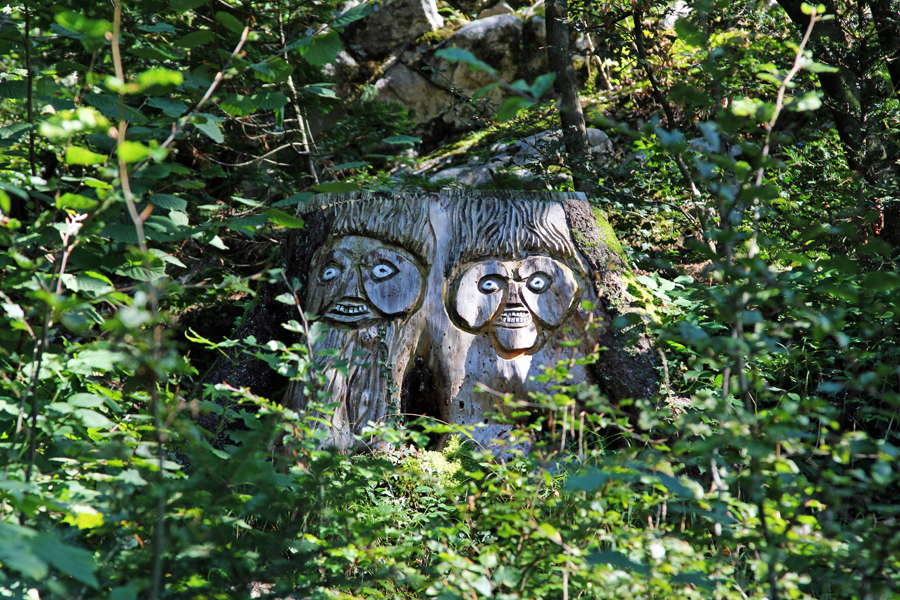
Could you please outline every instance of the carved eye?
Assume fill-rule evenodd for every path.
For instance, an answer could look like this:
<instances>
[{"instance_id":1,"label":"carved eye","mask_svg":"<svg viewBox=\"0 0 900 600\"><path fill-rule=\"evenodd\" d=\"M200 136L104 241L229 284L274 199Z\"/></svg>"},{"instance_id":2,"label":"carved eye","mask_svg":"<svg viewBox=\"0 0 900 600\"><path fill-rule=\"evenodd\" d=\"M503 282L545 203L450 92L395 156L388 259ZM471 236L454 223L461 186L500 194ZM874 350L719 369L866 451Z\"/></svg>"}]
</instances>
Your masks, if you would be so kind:
<instances>
[{"instance_id":1,"label":"carved eye","mask_svg":"<svg viewBox=\"0 0 900 600\"><path fill-rule=\"evenodd\" d=\"M499 281L494 277L489 276L482 279L478 284L478 288L482 293L487 294L492 294L500 290L501 288Z\"/></svg>"},{"instance_id":2,"label":"carved eye","mask_svg":"<svg viewBox=\"0 0 900 600\"><path fill-rule=\"evenodd\" d=\"M551 280L549 276L543 273L536 273L529 278L527 282L527 287L533 292L537 294L545 292L551 286Z\"/></svg>"},{"instance_id":3,"label":"carved eye","mask_svg":"<svg viewBox=\"0 0 900 600\"><path fill-rule=\"evenodd\" d=\"M320 281L324 283L329 281L335 278L340 275L341 271L339 267L333 265L328 267L320 274Z\"/></svg>"},{"instance_id":4,"label":"carved eye","mask_svg":"<svg viewBox=\"0 0 900 600\"><path fill-rule=\"evenodd\" d=\"M397 273L398 269L389 263L385 262L381 262L374 266L371 272L373 279L378 280L383 280L388 278Z\"/></svg>"}]
</instances>

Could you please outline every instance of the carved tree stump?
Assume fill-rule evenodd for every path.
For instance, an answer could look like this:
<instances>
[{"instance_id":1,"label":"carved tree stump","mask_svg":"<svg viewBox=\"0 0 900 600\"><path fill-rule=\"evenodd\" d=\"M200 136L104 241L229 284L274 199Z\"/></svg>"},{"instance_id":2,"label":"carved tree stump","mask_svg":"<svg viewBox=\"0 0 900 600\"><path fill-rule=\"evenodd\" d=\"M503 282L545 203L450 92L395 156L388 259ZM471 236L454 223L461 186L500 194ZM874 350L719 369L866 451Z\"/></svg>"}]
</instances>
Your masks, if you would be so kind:
<instances>
[{"instance_id":1,"label":"carved tree stump","mask_svg":"<svg viewBox=\"0 0 900 600\"><path fill-rule=\"evenodd\" d=\"M526 400L531 392L550 392L549 385L534 379L544 367L563 359L578 358L604 347L596 364L572 368L573 380L595 383L613 400L654 397L659 391L656 351L646 331L647 308L629 292L637 285L614 234L602 213L588 204L581 193L443 191L439 193L363 193L318 195L305 213L306 228L293 233L283 253L286 279L299 279L303 308L329 325L328 333L316 342L314 350L351 366L328 372L327 396L339 406L327 419L330 425L326 443L345 449L356 447L359 432L369 423L411 414L426 414L451 424L476 425L474 439L484 445L507 435L510 428L487 415L505 410L495 392ZM246 386L259 395L276 399L301 412L308 408L302 384L289 384L260 360L249 360L234 367L223 360L206 376L206 382ZM285 284L267 284L235 336L294 343L297 335L281 326L297 316L296 309L274 299L287 290ZM638 313L638 324L622 330L612 325L613 318L628 313Z\"/></svg>"}]
</instances>

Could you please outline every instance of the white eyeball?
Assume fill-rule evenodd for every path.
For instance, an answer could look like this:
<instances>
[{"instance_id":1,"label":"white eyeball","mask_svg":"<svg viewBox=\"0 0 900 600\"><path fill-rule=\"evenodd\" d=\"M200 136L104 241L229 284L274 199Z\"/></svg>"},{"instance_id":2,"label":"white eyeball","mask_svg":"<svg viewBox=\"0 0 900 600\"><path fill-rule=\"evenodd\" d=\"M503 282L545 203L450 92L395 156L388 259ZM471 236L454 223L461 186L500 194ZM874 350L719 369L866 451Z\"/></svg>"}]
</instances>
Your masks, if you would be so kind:
<instances>
[{"instance_id":1,"label":"white eyeball","mask_svg":"<svg viewBox=\"0 0 900 600\"><path fill-rule=\"evenodd\" d=\"M528 278L527 286L533 293L541 293L545 291L550 287L551 281L548 275L541 273L537 273Z\"/></svg>"},{"instance_id":2,"label":"white eyeball","mask_svg":"<svg viewBox=\"0 0 900 600\"><path fill-rule=\"evenodd\" d=\"M387 263L383 262L378 264L373 268L371 272L372 276L375 280L383 280L391 276L397 272L397 268Z\"/></svg>"},{"instance_id":3,"label":"white eyeball","mask_svg":"<svg viewBox=\"0 0 900 600\"><path fill-rule=\"evenodd\" d=\"M500 286L497 280L491 277L483 278L477 287L482 293L487 294L492 294L500 290Z\"/></svg>"},{"instance_id":4,"label":"white eyeball","mask_svg":"<svg viewBox=\"0 0 900 600\"><path fill-rule=\"evenodd\" d=\"M339 268L335 266L329 266L324 270L320 276L320 281L325 282L329 281L337 277L341 272Z\"/></svg>"}]
</instances>

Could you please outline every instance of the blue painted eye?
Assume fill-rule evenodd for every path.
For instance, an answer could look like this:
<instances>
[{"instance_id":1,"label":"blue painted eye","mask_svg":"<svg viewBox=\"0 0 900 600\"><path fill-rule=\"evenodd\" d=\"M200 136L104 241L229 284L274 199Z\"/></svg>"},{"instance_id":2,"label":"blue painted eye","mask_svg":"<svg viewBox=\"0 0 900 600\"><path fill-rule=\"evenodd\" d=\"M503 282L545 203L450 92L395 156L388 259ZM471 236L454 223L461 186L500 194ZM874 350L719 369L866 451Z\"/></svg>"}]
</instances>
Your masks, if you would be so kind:
<instances>
[{"instance_id":1,"label":"blue painted eye","mask_svg":"<svg viewBox=\"0 0 900 600\"><path fill-rule=\"evenodd\" d=\"M337 277L341 272L340 268L333 266L329 266L324 270L320 276L320 281L325 282L329 281Z\"/></svg>"},{"instance_id":2,"label":"blue painted eye","mask_svg":"<svg viewBox=\"0 0 900 600\"><path fill-rule=\"evenodd\" d=\"M490 277L486 277L481 280L478 286L478 288L482 293L487 294L492 294L500 290L500 285L496 278Z\"/></svg>"},{"instance_id":3,"label":"blue painted eye","mask_svg":"<svg viewBox=\"0 0 900 600\"><path fill-rule=\"evenodd\" d=\"M383 262L376 265L371 272L373 279L378 280L383 280L391 276L397 272L397 268L390 264L385 262Z\"/></svg>"},{"instance_id":4,"label":"blue painted eye","mask_svg":"<svg viewBox=\"0 0 900 600\"><path fill-rule=\"evenodd\" d=\"M529 278L527 284L528 289L535 293L541 293L549 289L552 280L546 274L540 273L536 273Z\"/></svg>"}]
</instances>

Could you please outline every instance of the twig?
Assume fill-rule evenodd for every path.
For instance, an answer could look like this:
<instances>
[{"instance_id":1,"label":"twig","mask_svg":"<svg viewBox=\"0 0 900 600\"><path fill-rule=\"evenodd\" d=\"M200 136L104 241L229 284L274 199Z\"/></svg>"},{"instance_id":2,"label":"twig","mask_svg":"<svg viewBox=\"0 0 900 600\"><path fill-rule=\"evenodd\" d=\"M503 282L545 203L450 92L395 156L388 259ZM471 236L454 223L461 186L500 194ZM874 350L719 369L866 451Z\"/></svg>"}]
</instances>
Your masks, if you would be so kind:
<instances>
[{"instance_id":1,"label":"twig","mask_svg":"<svg viewBox=\"0 0 900 600\"><path fill-rule=\"evenodd\" d=\"M784 99L786 90L790 82L802 67L802 59L804 55L804 50L809 40L814 26L818 19L818 15L814 9L810 16L810 22L797 49L792 67L783 80L777 94L775 109L771 119L764 126L766 130L765 142L760 157L760 166L757 171L754 184L757 188L761 185L765 170L764 162L770 153L772 137L775 125L784 107ZM748 251L748 258L754 258L759 250L757 242L759 227L760 214L758 197L754 197L753 222L753 233Z\"/></svg>"},{"instance_id":2,"label":"twig","mask_svg":"<svg viewBox=\"0 0 900 600\"><path fill-rule=\"evenodd\" d=\"M147 247L142 218L137 212L130 186L127 164L122 155L120 150L125 141L127 123L124 117L124 86L120 94L119 114L120 118L117 133L117 150L120 179L124 197L129 214L134 224L141 253L147 253ZM116 76L123 85L125 80L119 45L122 5L122 0L115 0L115 7L112 42L112 54Z\"/></svg>"},{"instance_id":3,"label":"twig","mask_svg":"<svg viewBox=\"0 0 900 600\"><path fill-rule=\"evenodd\" d=\"M33 72L31 68L30 33L30 10L28 6L23 6L25 18L25 34L24 38L25 44L26 65L27 77L27 118L30 126L29 133L29 159L31 175L36 176L35 142L34 131L33 96Z\"/></svg>"},{"instance_id":4,"label":"twig","mask_svg":"<svg viewBox=\"0 0 900 600\"><path fill-rule=\"evenodd\" d=\"M219 83L220 83L234 58L238 55L240 51L247 39L250 29L248 25L243 31L239 42L221 70L216 75L212 83L202 98L187 116L181 118L173 124L172 131L168 138L161 144L161 148L165 148L172 143L178 134L182 132L184 128L190 122L212 95Z\"/></svg>"}]
</instances>

